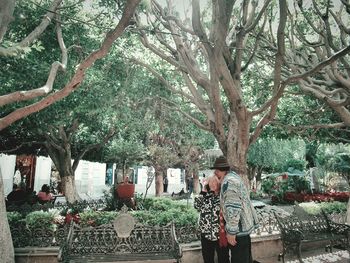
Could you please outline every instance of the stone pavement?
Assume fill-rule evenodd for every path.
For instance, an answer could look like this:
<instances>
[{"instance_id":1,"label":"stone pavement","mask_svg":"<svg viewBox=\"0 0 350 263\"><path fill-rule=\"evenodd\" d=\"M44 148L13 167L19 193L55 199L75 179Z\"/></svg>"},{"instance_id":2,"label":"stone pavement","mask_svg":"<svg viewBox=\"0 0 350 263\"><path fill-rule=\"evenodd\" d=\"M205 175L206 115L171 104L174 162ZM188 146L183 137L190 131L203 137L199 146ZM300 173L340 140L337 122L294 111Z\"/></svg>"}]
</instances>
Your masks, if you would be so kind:
<instances>
[{"instance_id":1,"label":"stone pavement","mask_svg":"<svg viewBox=\"0 0 350 263\"><path fill-rule=\"evenodd\" d=\"M333 249L333 253L325 252L324 249L316 249L312 250L308 250L302 251L302 254L304 263L328 263L332 262L337 263L350 263L350 257L348 252L343 250ZM256 260L261 263L280 263L283 261L278 261L278 256L273 256L275 257L263 258L257 258ZM296 256L294 255L286 255L285 259L287 263L299 263Z\"/></svg>"}]
</instances>

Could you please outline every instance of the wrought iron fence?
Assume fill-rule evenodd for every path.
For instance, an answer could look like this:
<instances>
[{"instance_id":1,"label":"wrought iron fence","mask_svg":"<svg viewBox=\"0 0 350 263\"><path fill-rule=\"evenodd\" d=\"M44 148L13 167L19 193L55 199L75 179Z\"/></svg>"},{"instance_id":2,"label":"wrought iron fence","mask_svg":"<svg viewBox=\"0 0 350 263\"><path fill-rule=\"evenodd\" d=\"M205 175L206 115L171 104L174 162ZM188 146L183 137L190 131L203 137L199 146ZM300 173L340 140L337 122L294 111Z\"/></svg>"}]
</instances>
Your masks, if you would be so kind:
<instances>
[{"instance_id":1,"label":"wrought iron fence","mask_svg":"<svg viewBox=\"0 0 350 263\"><path fill-rule=\"evenodd\" d=\"M69 225L67 224L63 226L59 226L54 228L44 228L38 224L38 226L29 228L22 222L18 223L20 224L12 225L10 227L14 248L18 248L30 246L35 247L46 247L61 246L67 238L69 230Z\"/></svg>"},{"instance_id":2,"label":"wrought iron fence","mask_svg":"<svg viewBox=\"0 0 350 263\"><path fill-rule=\"evenodd\" d=\"M274 213L281 215L287 215L291 214L282 209L274 206L264 206L266 207L256 209L259 221L259 227L255 230L254 230L252 234L257 236L266 235L276 234L280 232ZM176 233L179 243L190 243L194 241L200 241L200 234L198 230L197 226L191 226L179 227L176 228ZM334 222L339 223L345 223L345 213L334 213L329 216Z\"/></svg>"},{"instance_id":3,"label":"wrought iron fence","mask_svg":"<svg viewBox=\"0 0 350 263\"><path fill-rule=\"evenodd\" d=\"M39 225L37 228L28 228L23 221L10 226L14 245L15 247L36 246L40 247L59 246L61 245L63 240L67 238L69 226L67 224L63 226L57 226L54 228L45 228ZM52 204L26 206L24 205L16 208L16 211L23 213L27 213L31 211L35 211L42 210L46 211L51 208L56 208L61 211L67 209L74 209L83 211L84 209L101 210L107 205L103 200L96 200L94 201L82 201L74 204L58 203L53 206ZM259 228L254 231L253 234L258 236L279 233L279 229L273 213L281 214L281 215L289 213L284 210L274 206L266 206L257 210L259 221ZM196 225L190 225L188 226L176 227L176 235L179 243L189 243L200 240L200 234ZM345 223L345 214L334 214L330 217L336 222L341 223Z\"/></svg>"},{"instance_id":4,"label":"wrought iron fence","mask_svg":"<svg viewBox=\"0 0 350 263\"><path fill-rule=\"evenodd\" d=\"M258 235L266 234L267 235L279 232L278 226L275 218L273 214L275 212L278 214L289 214L284 210L276 207L270 206L265 206L265 207L257 209L257 213L259 221L259 228L254 230L253 234ZM191 226L177 227L176 229L176 233L179 243L189 243L200 240L200 234L198 230L197 226L189 225Z\"/></svg>"}]
</instances>

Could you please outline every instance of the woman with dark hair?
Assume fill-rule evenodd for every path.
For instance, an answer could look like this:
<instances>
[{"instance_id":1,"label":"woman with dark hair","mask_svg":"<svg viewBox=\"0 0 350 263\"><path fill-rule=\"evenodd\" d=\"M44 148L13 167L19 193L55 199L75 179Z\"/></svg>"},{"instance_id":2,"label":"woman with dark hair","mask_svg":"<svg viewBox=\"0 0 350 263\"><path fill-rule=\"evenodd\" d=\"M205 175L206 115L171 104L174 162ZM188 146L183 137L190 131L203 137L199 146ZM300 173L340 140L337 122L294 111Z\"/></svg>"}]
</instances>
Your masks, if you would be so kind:
<instances>
[{"instance_id":1,"label":"woman with dark hair","mask_svg":"<svg viewBox=\"0 0 350 263\"><path fill-rule=\"evenodd\" d=\"M43 204L49 202L53 200L53 196L50 192L50 188L49 185L45 184L44 184L41 189L41 191L39 191L38 195L37 195L39 203Z\"/></svg>"}]
</instances>

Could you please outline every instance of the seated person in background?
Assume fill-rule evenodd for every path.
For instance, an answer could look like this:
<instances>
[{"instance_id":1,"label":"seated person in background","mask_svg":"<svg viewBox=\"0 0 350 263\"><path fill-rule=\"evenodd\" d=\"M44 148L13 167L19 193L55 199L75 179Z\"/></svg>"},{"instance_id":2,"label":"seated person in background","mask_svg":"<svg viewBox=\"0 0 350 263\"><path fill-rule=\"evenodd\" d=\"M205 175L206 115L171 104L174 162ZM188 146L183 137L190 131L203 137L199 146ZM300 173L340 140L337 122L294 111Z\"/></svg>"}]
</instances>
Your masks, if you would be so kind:
<instances>
[{"instance_id":1,"label":"seated person in background","mask_svg":"<svg viewBox=\"0 0 350 263\"><path fill-rule=\"evenodd\" d=\"M7 199L8 203L14 203L19 205L24 204L27 198L27 194L25 190L25 184L23 183L18 184L20 185L14 184L13 186L13 190L8 194Z\"/></svg>"},{"instance_id":2,"label":"seated person in background","mask_svg":"<svg viewBox=\"0 0 350 263\"><path fill-rule=\"evenodd\" d=\"M42 204L49 202L51 202L53 200L53 196L50 192L50 187L46 184L44 184L39 192L37 196L39 203Z\"/></svg>"},{"instance_id":3,"label":"seated person in background","mask_svg":"<svg viewBox=\"0 0 350 263\"><path fill-rule=\"evenodd\" d=\"M27 202L32 205L36 203L37 203L38 199L37 197L36 190L35 192L32 188L28 188L26 194L27 192Z\"/></svg>"}]
</instances>

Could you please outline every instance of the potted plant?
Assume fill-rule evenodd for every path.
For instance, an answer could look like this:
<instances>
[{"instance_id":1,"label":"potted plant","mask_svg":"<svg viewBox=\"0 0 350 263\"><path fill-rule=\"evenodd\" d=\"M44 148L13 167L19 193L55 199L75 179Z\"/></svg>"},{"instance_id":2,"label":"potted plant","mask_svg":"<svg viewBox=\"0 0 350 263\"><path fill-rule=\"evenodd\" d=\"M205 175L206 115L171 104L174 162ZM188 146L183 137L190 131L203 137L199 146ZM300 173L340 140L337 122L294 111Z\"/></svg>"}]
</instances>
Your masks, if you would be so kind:
<instances>
[{"instance_id":1,"label":"potted plant","mask_svg":"<svg viewBox=\"0 0 350 263\"><path fill-rule=\"evenodd\" d=\"M128 176L126 176L123 182L117 185L116 190L116 191L118 198L123 199L131 198L134 197L135 188L135 184L129 182L129 180Z\"/></svg>"}]
</instances>

